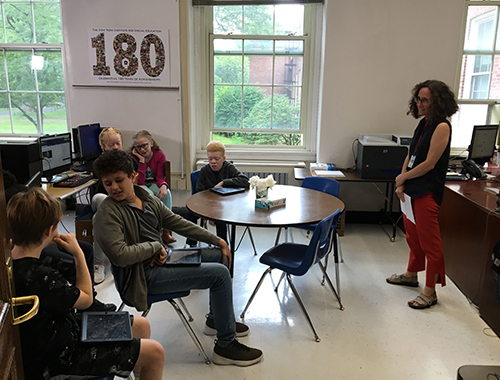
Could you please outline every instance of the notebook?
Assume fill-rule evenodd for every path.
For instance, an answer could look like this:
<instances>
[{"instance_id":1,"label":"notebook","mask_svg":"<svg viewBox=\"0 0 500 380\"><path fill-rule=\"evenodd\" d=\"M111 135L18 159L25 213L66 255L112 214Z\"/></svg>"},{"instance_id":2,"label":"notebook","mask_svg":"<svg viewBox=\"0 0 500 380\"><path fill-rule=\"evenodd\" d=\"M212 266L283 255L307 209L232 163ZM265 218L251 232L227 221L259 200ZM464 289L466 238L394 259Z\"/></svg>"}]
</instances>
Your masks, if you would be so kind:
<instances>
[{"instance_id":1,"label":"notebook","mask_svg":"<svg viewBox=\"0 0 500 380\"><path fill-rule=\"evenodd\" d=\"M167 249L167 259L165 263L166 266L182 266L201 265L201 248L183 248L179 249Z\"/></svg>"},{"instance_id":2,"label":"notebook","mask_svg":"<svg viewBox=\"0 0 500 380\"><path fill-rule=\"evenodd\" d=\"M133 339L130 317L128 311L121 311L119 312L84 312L82 316L82 329L81 342L108 342L129 341Z\"/></svg>"},{"instance_id":3,"label":"notebook","mask_svg":"<svg viewBox=\"0 0 500 380\"><path fill-rule=\"evenodd\" d=\"M239 187L212 187L214 188L210 188L210 190L217 193L222 195L226 195L236 193L244 192L245 190L245 188Z\"/></svg>"}]
</instances>

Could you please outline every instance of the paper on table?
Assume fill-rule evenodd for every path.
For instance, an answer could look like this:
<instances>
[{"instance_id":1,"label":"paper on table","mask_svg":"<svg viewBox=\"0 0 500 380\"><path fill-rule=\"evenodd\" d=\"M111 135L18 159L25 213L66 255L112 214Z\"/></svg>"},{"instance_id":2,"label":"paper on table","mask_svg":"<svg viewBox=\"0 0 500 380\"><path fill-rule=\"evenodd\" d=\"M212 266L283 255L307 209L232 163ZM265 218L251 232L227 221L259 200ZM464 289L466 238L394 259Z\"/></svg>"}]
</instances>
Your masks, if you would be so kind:
<instances>
[{"instance_id":1,"label":"paper on table","mask_svg":"<svg viewBox=\"0 0 500 380\"><path fill-rule=\"evenodd\" d=\"M405 215L408 220L415 224L415 221L412 206L411 199L405 192L404 195L405 200L404 202L400 201L401 206L401 210Z\"/></svg>"},{"instance_id":2,"label":"paper on table","mask_svg":"<svg viewBox=\"0 0 500 380\"><path fill-rule=\"evenodd\" d=\"M345 176L341 171L337 170L315 170L316 175L318 176L337 177L345 177Z\"/></svg>"}]
</instances>

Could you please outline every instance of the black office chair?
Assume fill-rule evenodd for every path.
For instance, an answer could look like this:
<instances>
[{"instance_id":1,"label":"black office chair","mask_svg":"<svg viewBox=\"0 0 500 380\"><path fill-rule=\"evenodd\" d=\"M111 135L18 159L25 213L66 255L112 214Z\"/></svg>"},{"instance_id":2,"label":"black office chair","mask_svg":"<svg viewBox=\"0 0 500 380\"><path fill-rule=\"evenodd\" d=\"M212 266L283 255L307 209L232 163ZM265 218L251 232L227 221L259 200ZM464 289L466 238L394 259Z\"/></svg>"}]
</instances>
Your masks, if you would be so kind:
<instances>
[{"instance_id":1,"label":"black office chair","mask_svg":"<svg viewBox=\"0 0 500 380\"><path fill-rule=\"evenodd\" d=\"M297 299L313 333L316 341L320 341L305 307L292 281L291 276L300 276L305 275L314 264L318 264L325 277L328 284L339 303L340 309L344 310L340 297L332 283L321 260L330 250L333 238L333 231L332 224L337 221L337 218L340 213L340 208L335 213L331 215L319 222L315 229L309 245L293 243L282 243L268 250L261 256L260 261L263 264L269 266L261 277L255 289L240 316L244 320L244 315L260 287L266 275L274 269L279 269L284 273L292 291Z\"/></svg>"}]
</instances>

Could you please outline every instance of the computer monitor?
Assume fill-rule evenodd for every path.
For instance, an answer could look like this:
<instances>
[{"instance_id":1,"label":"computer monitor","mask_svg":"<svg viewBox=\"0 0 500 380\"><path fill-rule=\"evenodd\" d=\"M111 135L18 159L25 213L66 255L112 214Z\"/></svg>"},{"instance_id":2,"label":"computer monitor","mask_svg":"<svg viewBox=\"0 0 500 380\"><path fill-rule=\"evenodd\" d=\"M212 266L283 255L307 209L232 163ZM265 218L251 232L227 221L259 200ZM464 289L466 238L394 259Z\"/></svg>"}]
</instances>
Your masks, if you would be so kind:
<instances>
[{"instance_id":1,"label":"computer monitor","mask_svg":"<svg viewBox=\"0 0 500 380\"><path fill-rule=\"evenodd\" d=\"M63 133L61 134L43 136L39 137L40 151L40 156L42 163L42 168L43 176L49 180L54 176L70 169L72 161L71 156L72 149L71 148L71 133Z\"/></svg>"},{"instance_id":2,"label":"computer monitor","mask_svg":"<svg viewBox=\"0 0 500 380\"><path fill-rule=\"evenodd\" d=\"M483 165L487 162L493 157L496 146L499 125L474 125L471 141L469 148L469 154L468 159L472 159L474 161L479 165Z\"/></svg>"},{"instance_id":3,"label":"computer monitor","mask_svg":"<svg viewBox=\"0 0 500 380\"><path fill-rule=\"evenodd\" d=\"M81 171L89 171L92 169L92 165L93 161L101 154L101 148L99 142L99 137L101 130L99 122L94 124L82 125L78 126L78 134L79 144L80 158L83 162L83 164L78 166L73 167L74 170Z\"/></svg>"}]
</instances>

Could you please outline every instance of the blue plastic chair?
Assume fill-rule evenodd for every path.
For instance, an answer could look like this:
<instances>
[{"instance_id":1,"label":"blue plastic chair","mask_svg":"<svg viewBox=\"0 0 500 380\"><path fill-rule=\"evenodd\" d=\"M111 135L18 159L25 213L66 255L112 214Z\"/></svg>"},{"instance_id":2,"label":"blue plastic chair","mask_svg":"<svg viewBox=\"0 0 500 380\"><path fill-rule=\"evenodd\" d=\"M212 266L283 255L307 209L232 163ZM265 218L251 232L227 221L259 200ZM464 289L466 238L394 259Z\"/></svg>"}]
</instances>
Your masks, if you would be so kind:
<instances>
[{"instance_id":1,"label":"blue plastic chair","mask_svg":"<svg viewBox=\"0 0 500 380\"><path fill-rule=\"evenodd\" d=\"M334 179L325 177L310 176L305 178L302 183L302 187L323 192L333 196L338 197L339 193L339 188L340 186L338 181ZM332 245L333 246L336 274L337 289L340 294L340 284L339 261L344 262L338 233L336 228L338 220L335 220L332 224L335 234L335 238ZM309 225L296 227L296 228L305 229L313 232L317 224L311 224ZM328 261L328 255L325 258L325 268L327 267ZM322 283L324 286L325 277Z\"/></svg>"},{"instance_id":2,"label":"blue plastic chair","mask_svg":"<svg viewBox=\"0 0 500 380\"><path fill-rule=\"evenodd\" d=\"M320 341L305 307L292 281L291 276L301 276L306 274L313 265L317 263L321 269L325 278L338 302L341 310L344 310L340 297L332 283L321 260L330 250L333 238L333 232L332 225L337 219L340 212L339 208L335 213L320 221L315 229L309 245L285 242L274 247L265 252L260 258L260 262L268 267L261 277L255 289L240 316L243 320L245 313L250 305L261 285L266 275L274 269L279 269L284 273L292 291L297 299L302 310L312 330L316 341Z\"/></svg>"},{"instance_id":3,"label":"blue plastic chair","mask_svg":"<svg viewBox=\"0 0 500 380\"><path fill-rule=\"evenodd\" d=\"M203 357L206 364L210 364L211 362L204 350L199 340L190 325L184 314L177 303L175 301L176 298L188 315L190 321L194 320L187 309L182 299L190 294L189 290L181 292L160 294L158 295L148 295L147 300L148 308L142 314L143 318L147 316L153 304L157 302L168 301L177 313L193 341ZM120 267L119 267L111 263L116 288L120 296L122 303L118 309L120 312L124 307L126 305L130 307L135 307L124 296L120 287Z\"/></svg>"}]
</instances>

